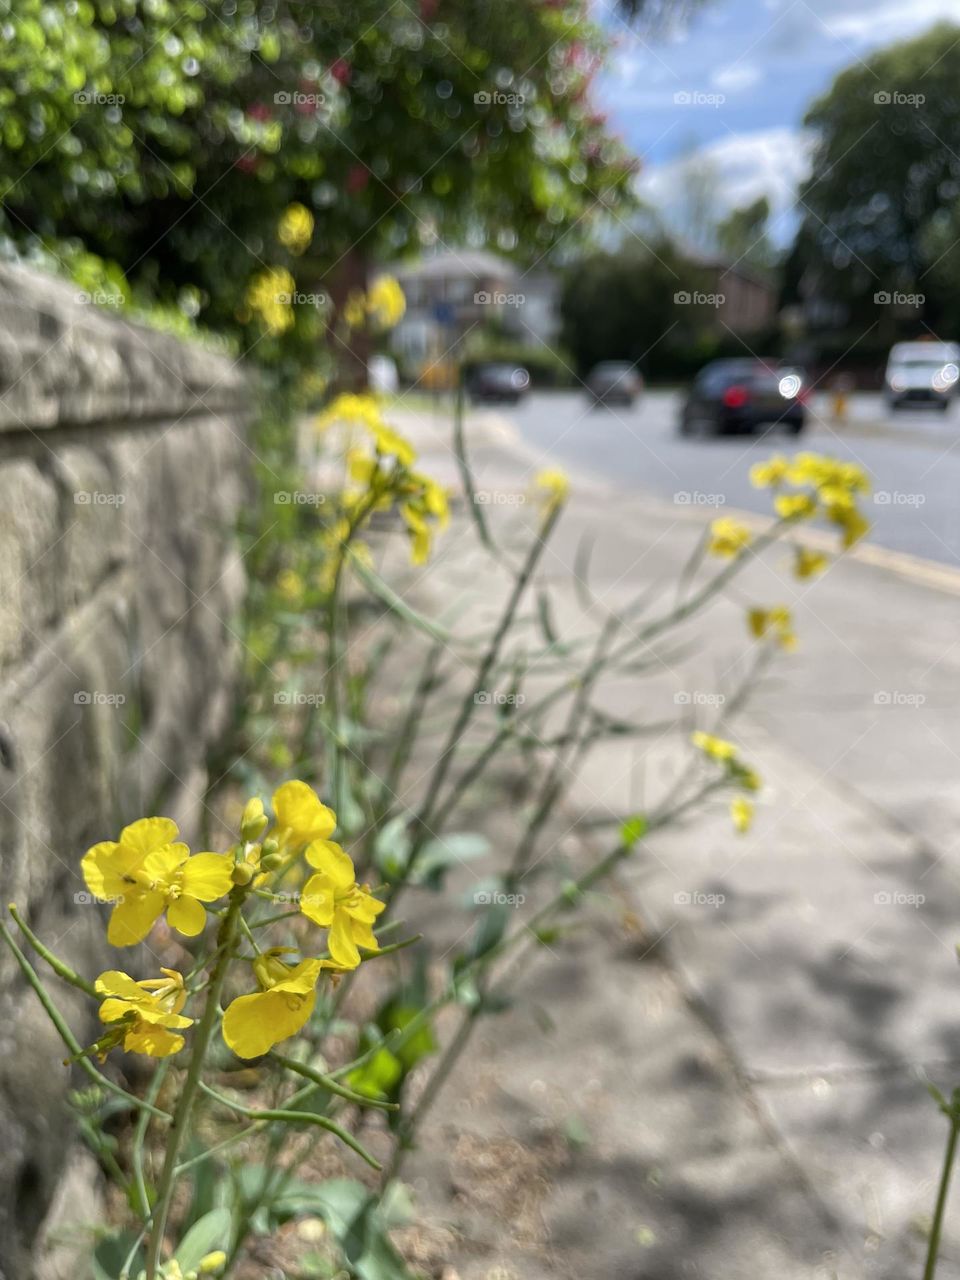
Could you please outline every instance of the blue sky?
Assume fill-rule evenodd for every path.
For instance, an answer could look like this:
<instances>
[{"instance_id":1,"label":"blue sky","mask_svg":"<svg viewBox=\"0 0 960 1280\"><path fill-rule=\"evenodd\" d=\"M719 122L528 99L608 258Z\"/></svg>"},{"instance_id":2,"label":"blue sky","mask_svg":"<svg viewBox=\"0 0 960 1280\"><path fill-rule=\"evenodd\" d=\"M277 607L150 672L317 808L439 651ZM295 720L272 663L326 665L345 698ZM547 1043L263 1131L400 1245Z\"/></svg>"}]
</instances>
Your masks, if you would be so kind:
<instances>
[{"instance_id":1,"label":"blue sky","mask_svg":"<svg viewBox=\"0 0 960 1280\"><path fill-rule=\"evenodd\" d=\"M630 32L614 14L613 0L601 0L602 21L616 34L617 47L597 94L612 123L644 162L639 189L673 219L683 216L684 173L694 169L707 178L720 208L729 208L767 192L776 215L775 239L786 241L793 226L792 191L808 169L810 140L800 126L808 104L829 87L838 71L885 45L919 33L943 18L960 22L960 0L706 0L686 20L655 38Z\"/></svg>"}]
</instances>

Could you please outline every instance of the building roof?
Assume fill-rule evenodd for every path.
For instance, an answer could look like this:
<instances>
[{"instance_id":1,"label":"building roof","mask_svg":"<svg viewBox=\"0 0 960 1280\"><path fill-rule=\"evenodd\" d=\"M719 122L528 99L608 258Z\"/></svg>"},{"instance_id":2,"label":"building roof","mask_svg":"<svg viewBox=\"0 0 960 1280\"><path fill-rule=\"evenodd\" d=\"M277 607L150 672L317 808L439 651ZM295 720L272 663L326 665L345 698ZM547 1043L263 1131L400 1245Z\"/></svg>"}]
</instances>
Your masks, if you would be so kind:
<instances>
[{"instance_id":1,"label":"building roof","mask_svg":"<svg viewBox=\"0 0 960 1280\"><path fill-rule=\"evenodd\" d=\"M478 278L494 276L504 280L511 280L516 276L517 270L513 263L506 259L482 250L463 249L459 250L442 250L416 261L395 268L393 273L400 282L416 280L458 278Z\"/></svg>"}]
</instances>

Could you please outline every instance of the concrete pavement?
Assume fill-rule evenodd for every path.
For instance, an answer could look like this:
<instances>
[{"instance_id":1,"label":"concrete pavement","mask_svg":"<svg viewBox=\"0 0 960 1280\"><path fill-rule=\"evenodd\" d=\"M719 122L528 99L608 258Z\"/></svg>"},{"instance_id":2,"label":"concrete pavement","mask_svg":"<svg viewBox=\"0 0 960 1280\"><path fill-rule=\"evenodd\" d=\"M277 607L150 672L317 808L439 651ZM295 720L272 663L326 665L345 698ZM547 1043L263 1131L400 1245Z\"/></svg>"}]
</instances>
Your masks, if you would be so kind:
<instances>
[{"instance_id":1,"label":"concrete pavement","mask_svg":"<svg viewBox=\"0 0 960 1280\"><path fill-rule=\"evenodd\" d=\"M956 594L852 558L837 562L819 582L795 583L776 550L766 556L687 633L711 640L683 658L664 651L653 675L608 680L599 696L618 716L654 723L677 713L703 721L730 690L745 642L743 611L748 604L789 603L795 615L802 646L779 662L730 732L766 781L753 833L735 837L722 805L647 843L610 892L595 900L593 924L560 958L545 956L528 974L524 995L571 1031L577 1047L538 1028L528 1004L489 1025L458 1094L441 1102L433 1124L446 1145L412 1167L435 1220L455 1218L468 1246L456 1266L465 1280L490 1275L493 1262L519 1277L582 1275L657 1280L685 1276L902 1280L920 1274L923 1220L931 1211L945 1129L922 1078L948 1088L960 1081L958 816L960 648ZM590 484L574 476L575 496L544 565L562 632L574 634L642 589L672 584L711 509L663 501L629 487ZM549 844L603 840L592 824L649 805L673 777L685 734L618 741L597 751L570 781L569 815ZM470 426L478 486L498 527L524 517L517 499L541 459L495 415L479 415ZM534 1234L490 1228L476 1174L507 1143L541 1153L526 1174L537 1188ZM469 586L492 612L481 556L455 532L413 594L447 606ZM401 412L397 424L420 438L425 470L455 478L444 434ZM570 586L579 543L587 532L594 539L592 588L599 603L586 613ZM941 1280L960 1277L960 1196L953 1196ZM563 1136L572 1113L590 1136L583 1144ZM450 1194L435 1198L441 1170Z\"/></svg>"}]
</instances>

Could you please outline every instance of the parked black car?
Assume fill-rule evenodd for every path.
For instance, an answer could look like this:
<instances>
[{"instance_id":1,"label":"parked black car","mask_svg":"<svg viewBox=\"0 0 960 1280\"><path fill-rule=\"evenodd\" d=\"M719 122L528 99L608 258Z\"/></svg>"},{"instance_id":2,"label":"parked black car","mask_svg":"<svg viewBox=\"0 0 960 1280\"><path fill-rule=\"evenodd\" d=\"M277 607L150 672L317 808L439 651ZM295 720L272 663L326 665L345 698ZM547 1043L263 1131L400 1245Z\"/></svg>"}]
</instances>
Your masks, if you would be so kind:
<instances>
[{"instance_id":1,"label":"parked black car","mask_svg":"<svg viewBox=\"0 0 960 1280\"><path fill-rule=\"evenodd\" d=\"M805 426L805 400L807 390L803 373L795 368L782 366L774 359L725 359L711 362L697 375L681 411L679 433L685 436L712 436L724 434L751 433L779 425L788 433L799 434Z\"/></svg>"},{"instance_id":2,"label":"parked black car","mask_svg":"<svg viewBox=\"0 0 960 1280\"><path fill-rule=\"evenodd\" d=\"M644 385L642 376L629 361L604 361L593 367L586 380L586 388L596 403L612 403L617 402L627 405L632 405L634 401L641 393Z\"/></svg>"},{"instance_id":3,"label":"parked black car","mask_svg":"<svg viewBox=\"0 0 960 1280\"><path fill-rule=\"evenodd\" d=\"M521 366L507 362L486 362L472 367L466 375L466 388L471 398L476 401L517 403L530 388L530 376L528 371Z\"/></svg>"}]
</instances>

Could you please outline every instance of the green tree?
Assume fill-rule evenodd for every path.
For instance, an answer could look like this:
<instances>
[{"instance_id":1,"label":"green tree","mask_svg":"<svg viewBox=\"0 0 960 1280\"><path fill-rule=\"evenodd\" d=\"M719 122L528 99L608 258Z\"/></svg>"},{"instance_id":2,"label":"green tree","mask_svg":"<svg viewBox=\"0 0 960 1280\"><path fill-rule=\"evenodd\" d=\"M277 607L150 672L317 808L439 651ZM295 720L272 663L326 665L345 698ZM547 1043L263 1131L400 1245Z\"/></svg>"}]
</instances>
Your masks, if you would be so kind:
<instances>
[{"instance_id":1,"label":"green tree","mask_svg":"<svg viewBox=\"0 0 960 1280\"><path fill-rule=\"evenodd\" d=\"M749 204L734 209L717 226L716 237L719 250L733 261L764 271L772 269L776 262L776 254L768 235L770 215L770 203L765 194Z\"/></svg>"},{"instance_id":2,"label":"green tree","mask_svg":"<svg viewBox=\"0 0 960 1280\"><path fill-rule=\"evenodd\" d=\"M313 307L295 307L292 326L268 335L249 301L250 284L269 267L290 270L299 288L341 290L365 278L371 260L389 258L427 238L474 236L531 261L606 206L626 198L632 163L590 104L590 83L604 53L604 39L577 5L560 7L527 0L419 0L418 6L361 0L351 3L238 0L227 7L187 0L21 0L7 19L0 59L3 150L0 159L0 236L17 253L44 244L71 268L87 252L114 264L133 291L188 309L211 327L233 331L263 356L314 352L322 321ZM315 222L311 244L300 256L277 242L278 220L293 201L307 209Z\"/></svg>"},{"instance_id":3,"label":"green tree","mask_svg":"<svg viewBox=\"0 0 960 1280\"><path fill-rule=\"evenodd\" d=\"M941 258L956 220L960 194L960 27L941 23L918 38L889 47L841 72L828 92L811 107L805 122L817 135L811 175L798 194L805 214L796 245L793 274L806 275L807 289L846 302L852 325L862 328L874 320L891 327L895 317L891 307L878 314L873 294L898 291L926 295L926 309L912 320L937 327L956 312L956 288Z\"/></svg>"}]
</instances>

